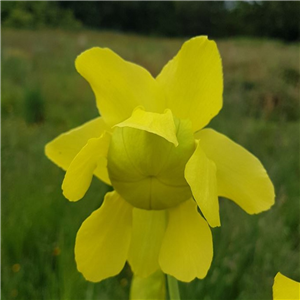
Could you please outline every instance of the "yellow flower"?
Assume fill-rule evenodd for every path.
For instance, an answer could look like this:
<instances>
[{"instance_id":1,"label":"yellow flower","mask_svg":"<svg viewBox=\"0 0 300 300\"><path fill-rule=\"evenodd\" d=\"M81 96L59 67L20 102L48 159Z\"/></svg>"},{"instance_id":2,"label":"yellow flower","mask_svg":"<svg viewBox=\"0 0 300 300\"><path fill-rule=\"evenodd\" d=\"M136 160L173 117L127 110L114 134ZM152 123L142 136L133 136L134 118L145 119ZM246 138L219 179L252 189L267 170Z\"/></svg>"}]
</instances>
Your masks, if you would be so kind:
<instances>
[{"instance_id":1,"label":"yellow flower","mask_svg":"<svg viewBox=\"0 0 300 300\"><path fill-rule=\"evenodd\" d=\"M125 61L107 48L93 48L81 54L76 61L76 69L91 84L101 116L56 138L46 146L46 155L55 163L67 171L62 185L63 193L70 201L77 201L84 196L94 175L113 187L115 191L106 194L103 205L86 219L79 230L76 238L75 255L78 269L87 280L96 282L119 273L127 260L135 274L140 277L147 277L159 269L186 283L196 278L205 278L213 257L212 235L208 224L212 227L220 226L218 195L233 200L248 213L255 214L270 208L274 202L274 189L268 175L258 159L225 136L211 129L203 129L222 107L223 82L221 61L216 44L205 37L197 37L185 42L180 51L163 69L157 78L153 78L146 70L137 65ZM205 219L197 211L198 205Z\"/></svg>"},{"instance_id":2,"label":"yellow flower","mask_svg":"<svg viewBox=\"0 0 300 300\"><path fill-rule=\"evenodd\" d=\"M283 275L279 272L275 276L274 280L273 291L273 299L276 300L299 300L300 298L300 283L293 280Z\"/></svg>"}]
</instances>

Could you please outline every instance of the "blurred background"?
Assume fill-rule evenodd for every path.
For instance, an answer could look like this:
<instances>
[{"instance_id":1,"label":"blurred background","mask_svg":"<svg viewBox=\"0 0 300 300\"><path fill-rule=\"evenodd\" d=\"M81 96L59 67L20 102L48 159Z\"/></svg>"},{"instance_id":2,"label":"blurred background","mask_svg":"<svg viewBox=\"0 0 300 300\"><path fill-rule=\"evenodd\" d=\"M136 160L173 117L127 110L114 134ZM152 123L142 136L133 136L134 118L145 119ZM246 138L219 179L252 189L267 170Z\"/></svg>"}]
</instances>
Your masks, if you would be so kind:
<instances>
[{"instance_id":1,"label":"blurred background","mask_svg":"<svg viewBox=\"0 0 300 300\"><path fill-rule=\"evenodd\" d=\"M128 265L118 276L96 284L86 282L76 268L73 251L76 233L84 219L100 205L109 187L95 179L85 198L77 203L69 203L62 195L60 187L65 173L45 158L44 145L56 136L97 116L94 96L87 82L74 70L74 59L83 51L94 46L109 47L124 58L143 66L156 76L167 61L175 55L184 41L192 36L204 34L216 40L223 61L224 77L224 108L209 126L225 134L254 153L264 164L275 186L277 202L270 211L254 216L248 215L231 201L220 199L222 228L213 229L214 243L214 260L207 278L189 283L180 283L182 299L229 300L271 300L273 279L278 271L300 282L299 241L300 221L299 188L299 119L300 115L299 96L300 63L299 50L299 24L300 2L262 2L258 1L238 2L145 2L119 2L27 1L27 2L1 2L2 30L1 69L2 163L2 299L42 300L127 299L132 275Z\"/></svg>"}]
</instances>

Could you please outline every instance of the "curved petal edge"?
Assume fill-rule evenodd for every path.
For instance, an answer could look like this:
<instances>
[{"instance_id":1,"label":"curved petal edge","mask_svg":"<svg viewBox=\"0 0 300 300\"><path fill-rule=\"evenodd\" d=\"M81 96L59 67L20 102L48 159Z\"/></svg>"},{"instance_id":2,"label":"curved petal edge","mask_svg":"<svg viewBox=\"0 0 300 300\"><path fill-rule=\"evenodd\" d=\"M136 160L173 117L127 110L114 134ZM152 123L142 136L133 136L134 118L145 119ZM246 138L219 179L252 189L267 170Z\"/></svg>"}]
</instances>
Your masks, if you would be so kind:
<instances>
[{"instance_id":1,"label":"curved petal edge","mask_svg":"<svg viewBox=\"0 0 300 300\"><path fill-rule=\"evenodd\" d=\"M105 197L104 202L101 207L92 213L82 224L76 236L75 249L75 258L77 265L78 271L82 273L86 280L94 282L98 282L109 277L117 275L124 267L127 257L131 238L132 218L132 207L115 192L108 192Z\"/></svg>"},{"instance_id":2,"label":"curved petal edge","mask_svg":"<svg viewBox=\"0 0 300 300\"><path fill-rule=\"evenodd\" d=\"M196 277L201 279L205 277L211 265L213 254L213 247L211 230L206 222L197 211L197 206L194 200L191 199L186 201L174 208L169 210L169 219L165 235L163 241L159 257L159 263L161 268L164 273L171 275L180 281L189 282L196 278Z\"/></svg>"},{"instance_id":3,"label":"curved petal edge","mask_svg":"<svg viewBox=\"0 0 300 300\"><path fill-rule=\"evenodd\" d=\"M200 139L201 146L208 158L212 160L215 164L217 169L217 173L218 195L232 200L236 203L249 214L256 214L269 209L275 203L275 196L274 187L265 169L259 160L252 154L244 148L231 140L226 136L211 129L203 129L195 134L196 138Z\"/></svg>"}]
</instances>

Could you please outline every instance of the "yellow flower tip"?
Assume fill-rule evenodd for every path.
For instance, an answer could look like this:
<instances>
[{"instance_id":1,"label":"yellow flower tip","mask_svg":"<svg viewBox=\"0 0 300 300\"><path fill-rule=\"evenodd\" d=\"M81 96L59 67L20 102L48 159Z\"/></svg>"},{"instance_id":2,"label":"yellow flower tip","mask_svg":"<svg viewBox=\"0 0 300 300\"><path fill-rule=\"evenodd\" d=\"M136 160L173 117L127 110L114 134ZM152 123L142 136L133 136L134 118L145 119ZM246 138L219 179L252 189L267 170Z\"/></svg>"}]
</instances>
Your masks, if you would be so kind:
<instances>
[{"instance_id":1,"label":"yellow flower tip","mask_svg":"<svg viewBox=\"0 0 300 300\"><path fill-rule=\"evenodd\" d=\"M50 142L46 144L44 148L44 152L47 158L57 165L61 168L65 170L66 168L66 164L64 160L62 158L61 160L62 152L57 149L56 144L58 138L59 140L59 137L57 137L57 138Z\"/></svg>"},{"instance_id":2,"label":"yellow flower tip","mask_svg":"<svg viewBox=\"0 0 300 300\"><path fill-rule=\"evenodd\" d=\"M71 202L76 202L83 198L83 197L85 194L85 193L79 196L78 195L74 195L73 191L69 191L72 190L73 190L73 186L71 185L66 184L64 180L63 183L61 187L63 196L68 200Z\"/></svg>"},{"instance_id":3,"label":"yellow flower tip","mask_svg":"<svg viewBox=\"0 0 300 300\"><path fill-rule=\"evenodd\" d=\"M196 36L190 39L183 44L183 46L188 43L197 43L199 45L204 44L208 42L214 42L213 40L209 40L208 37L209 36L203 35L199 36Z\"/></svg>"},{"instance_id":4,"label":"yellow flower tip","mask_svg":"<svg viewBox=\"0 0 300 300\"><path fill-rule=\"evenodd\" d=\"M285 276L279 272L275 276L274 280L273 289L273 299L276 300L299 300L300 298L300 283L293 280Z\"/></svg>"},{"instance_id":5,"label":"yellow flower tip","mask_svg":"<svg viewBox=\"0 0 300 300\"><path fill-rule=\"evenodd\" d=\"M84 69L82 66L83 65L88 64L90 65L89 59L88 59L91 55L92 57L101 54L99 55L105 54L101 51L105 49L103 49L99 47L93 47L91 48L86 50L81 53L76 57L75 62L75 67L78 73L84 77L85 79L86 77L85 67ZM90 83L91 83L88 79L86 80Z\"/></svg>"},{"instance_id":6,"label":"yellow flower tip","mask_svg":"<svg viewBox=\"0 0 300 300\"><path fill-rule=\"evenodd\" d=\"M49 152L51 151L50 148L51 150L50 145L50 143L47 143L44 148L44 152L47 157L47 158L51 160L51 157Z\"/></svg>"},{"instance_id":7,"label":"yellow flower tip","mask_svg":"<svg viewBox=\"0 0 300 300\"><path fill-rule=\"evenodd\" d=\"M81 68L80 64L81 64L84 59L84 61L91 55L99 55L104 54L102 53L106 51L110 52L111 50L107 48L96 47L92 47L92 48L86 50L81 53L76 57L75 62L75 66L78 72L80 73Z\"/></svg>"}]
</instances>

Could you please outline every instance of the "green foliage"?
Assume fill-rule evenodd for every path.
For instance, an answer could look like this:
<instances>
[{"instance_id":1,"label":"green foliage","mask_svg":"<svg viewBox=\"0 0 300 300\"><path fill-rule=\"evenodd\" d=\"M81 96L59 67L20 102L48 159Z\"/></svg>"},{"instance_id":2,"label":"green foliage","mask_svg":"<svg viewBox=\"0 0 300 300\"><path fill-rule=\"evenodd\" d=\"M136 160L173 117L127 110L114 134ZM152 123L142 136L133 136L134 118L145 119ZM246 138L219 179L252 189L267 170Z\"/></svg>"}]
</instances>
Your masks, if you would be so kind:
<instances>
[{"instance_id":1,"label":"green foliage","mask_svg":"<svg viewBox=\"0 0 300 300\"><path fill-rule=\"evenodd\" d=\"M27 88L25 91L24 99L24 103L25 119L28 124L40 123L44 121L45 117L45 112L44 99L40 90L38 87L34 87L36 88Z\"/></svg>"},{"instance_id":2,"label":"green foliage","mask_svg":"<svg viewBox=\"0 0 300 300\"><path fill-rule=\"evenodd\" d=\"M236 6L232 13L232 22L245 25L246 26L235 26L231 24L237 34L241 35L241 34L245 35L265 37L280 38L287 41L299 40L300 36L299 18L300 8L300 1L255 1L251 2L243 1L238 1Z\"/></svg>"},{"instance_id":3,"label":"green foliage","mask_svg":"<svg viewBox=\"0 0 300 300\"><path fill-rule=\"evenodd\" d=\"M128 264L120 275L97 284L86 282L81 274L77 272L74 257L74 245L76 233L84 219L100 206L104 195L110 189L95 178L84 199L76 203L70 203L62 195L60 187L65 173L44 156L44 145L56 136L97 116L94 96L88 83L75 72L74 61L79 53L93 46L109 47L125 58L146 67L155 77L169 59L173 57L182 44L183 39L146 38L141 36L91 31L71 32L44 30L35 32L3 29L2 34L2 109L2 212L2 300L18 300L128 299L131 275ZM224 68L224 106L220 113L209 126L225 134L254 153L264 164L275 186L276 194L276 203L270 211L257 215L248 215L230 200L220 199L221 227L213 229L214 247L213 265L205 279L179 285L183 299L223 300L225 296L231 300L260 299L271 300L273 279L278 271L300 282L299 241L300 220L299 203L300 190L299 183L299 115L292 116L291 111L299 111L299 64L299 44L284 44L266 40L227 39L217 41ZM32 91L45 104L45 121L33 125L26 122L23 101ZM265 104L268 96L276 100L273 106Z\"/></svg>"},{"instance_id":4,"label":"green foliage","mask_svg":"<svg viewBox=\"0 0 300 300\"><path fill-rule=\"evenodd\" d=\"M102 28L166 36L191 36L203 34L213 37L248 36L269 37L282 39L288 41L299 40L300 34L299 23L300 1L237 1L233 2L225 1L160 1L156 2L148 1L92 1L84 3L75 1L62 1L58 3L63 7L71 9L74 13L75 17L87 26L95 28Z\"/></svg>"},{"instance_id":5,"label":"green foliage","mask_svg":"<svg viewBox=\"0 0 300 300\"><path fill-rule=\"evenodd\" d=\"M81 23L75 19L71 10L63 9L58 6L56 1L7 1L2 3L2 7L1 14L3 21L3 26L23 29L30 28L59 27L73 29L79 28Z\"/></svg>"},{"instance_id":6,"label":"green foliage","mask_svg":"<svg viewBox=\"0 0 300 300\"><path fill-rule=\"evenodd\" d=\"M28 28L59 27L71 29L78 29L82 23L87 28L109 29L161 36L193 36L203 34L213 37L251 36L264 37L270 37L290 41L300 40L299 16L300 6L300 1L4 1L2 5L2 25L17 28Z\"/></svg>"}]
</instances>

